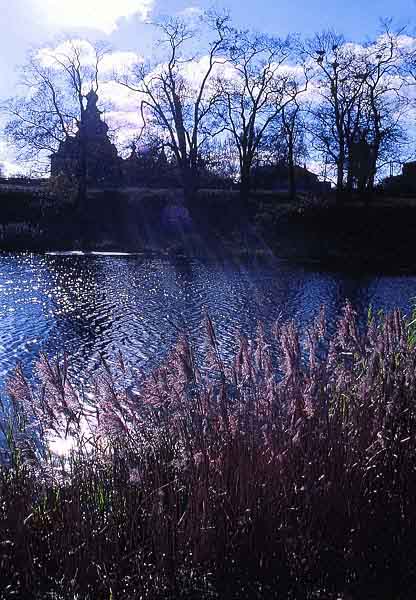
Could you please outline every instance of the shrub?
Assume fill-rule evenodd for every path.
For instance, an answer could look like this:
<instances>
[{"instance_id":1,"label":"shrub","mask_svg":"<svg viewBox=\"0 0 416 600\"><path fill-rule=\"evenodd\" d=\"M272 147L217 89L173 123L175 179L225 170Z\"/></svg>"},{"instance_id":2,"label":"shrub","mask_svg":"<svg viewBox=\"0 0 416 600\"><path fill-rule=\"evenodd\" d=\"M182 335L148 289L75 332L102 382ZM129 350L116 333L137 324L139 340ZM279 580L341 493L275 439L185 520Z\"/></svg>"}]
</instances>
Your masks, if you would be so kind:
<instances>
[{"instance_id":1,"label":"shrub","mask_svg":"<svg viewBox=\"0 0 416 600\"><path fill-rule=\"evenodd\" d=\"M60 598L339 598L342 593L357 598L414 598L416 578L414 524L416 520L415 434L416 352L409 329L398 311L359 327L352 307L347 303L333 335L327 333L323 315L304 333L292 323L278 322L269 333L259 326L255 340L241 339L234 360L224 363L211 320L207 319L207 344L201 364L187 337L181 336L165 363L148 375L140 375L119 356L115 368L103 363L102 373L81 390L72 385L68 360L55 364L42 355L37 365L37 384L29 383L19 366L7 386L11 404L2 422L7 441L0 477L0 564L2 597L42 597L53 591ZM70 449L62 457L52 453L60 441L69 441Z\"/></svg>"}]
</instances>

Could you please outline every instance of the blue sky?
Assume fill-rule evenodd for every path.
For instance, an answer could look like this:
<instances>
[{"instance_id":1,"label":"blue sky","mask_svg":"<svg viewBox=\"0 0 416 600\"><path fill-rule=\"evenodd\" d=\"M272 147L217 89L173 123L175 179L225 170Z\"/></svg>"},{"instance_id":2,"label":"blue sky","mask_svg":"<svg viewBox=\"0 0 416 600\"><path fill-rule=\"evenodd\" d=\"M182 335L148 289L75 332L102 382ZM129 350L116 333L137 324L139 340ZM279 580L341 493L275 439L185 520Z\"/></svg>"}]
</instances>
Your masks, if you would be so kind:
<instances>
[{"instance_id":1,"label":"blue sky","mask_svg":"<svg viewBox=\"0 0 416 600\"><path fill-rule=\"evenodd\" d=\"M352 40L361 42L376 34L379 27L380 18L393 18L396 25L408 25L410 33L415 33L416 0L307 0L216 0L213 4L212 0L0 0L0 102L15 92L18 66L23 63L29 49L52 44L56 39L68 36L106 41L116 50L134 50L147 55L152 53L152 33L145 21L163 14L191 13L197 9L203 9L213 5L229 9L235 23L241 27L248 27L280 35L295 33L307 36L326 28L334 28ZM0 137L0 163L10 159L9 153Z\"/></svg>"}]
</instances>

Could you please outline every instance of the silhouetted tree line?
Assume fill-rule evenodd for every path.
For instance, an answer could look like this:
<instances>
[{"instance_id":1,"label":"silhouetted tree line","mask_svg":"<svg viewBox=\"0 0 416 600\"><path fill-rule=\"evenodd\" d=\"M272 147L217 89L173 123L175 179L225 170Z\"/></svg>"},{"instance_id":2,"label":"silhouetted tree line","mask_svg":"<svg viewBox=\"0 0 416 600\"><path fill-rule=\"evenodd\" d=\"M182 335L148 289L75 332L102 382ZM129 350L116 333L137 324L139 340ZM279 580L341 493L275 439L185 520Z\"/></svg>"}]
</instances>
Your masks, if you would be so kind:
<instances>
[{"instance_id":1,"label":"silhouetted tree line","mask_svg":"<svg viewBox=\"0 0 416 600\"><path fill-rule=\"evenodd\" d=\"M349 42L341 35L329 30L306 40L293 35L284 38L237 29L228 14L205 13L197 27L179 18L165 19L156 25L160 34L159 55L152 60L142 61L115 75L116 83L135 94L142 128L138 138L146 136L161 145L169 161L176 163L186 198L191 198L202 184L208 170L218 177L239 183L242 196L247 200L253 185L253 172L261 166L286 165L290 196L296 197L296 168L308 160L314 163L326 180L334 181L338 193L371 192L388 164L402 162L410 147L406 118L413 103L411 89L416 83L416 53L414 41L404 30L394 30L389 22L384 23L376 39L361 45ZM82 46L69 40L60 52L34 53L22 71L22 86L30 91L8 101L4 107L9 117L5 132L24 159L55 152L60 143L80 132L88 92L92 89L98 93L101 81L101 63L108 49L100 45L94 46L94 60L84 61ZM86 167L85 144L81 143L77 175L79 200L84 196L86 188ZM201 50L195 54L196 42Z\"/></svg>"}]
</instances>

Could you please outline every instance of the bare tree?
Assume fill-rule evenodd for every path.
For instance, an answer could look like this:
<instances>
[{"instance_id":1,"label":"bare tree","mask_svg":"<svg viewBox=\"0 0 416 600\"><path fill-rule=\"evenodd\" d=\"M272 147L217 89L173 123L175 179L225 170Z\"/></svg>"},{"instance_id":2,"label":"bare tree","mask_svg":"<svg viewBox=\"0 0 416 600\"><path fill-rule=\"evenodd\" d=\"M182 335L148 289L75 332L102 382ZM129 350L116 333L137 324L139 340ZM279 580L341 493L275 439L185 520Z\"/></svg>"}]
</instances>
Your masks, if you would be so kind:
<instances>
[{"instance_id":1,"label":"bare tree","mask_svg":"<svg viewBox=\"0 0 416 600\"><path fill-rule=\"evenodd\" d=\"M305 54L315 68L314 86L318 96L317 100L311 104L310 115L310 129L315 147L336 169L337 190L341 193L344 189L348 152L349 138L354 138L354 130L357 126L357 119L360 113L360 103L364 86L364 82L360 71L357 67L357 57L353 47L346 45L345 40L342 36L330 31L317 35L306 43L304 47Z\"/></svg>"},{"instance_id":2,"label":"bare tree","mask_svg":"<svg viewBox=\"0 0 416 600\"><path fill-rule=\"evenodd\" d=\"M383 34L376 41L363 46L347 43L343 37L331 32L325 32L306 43L303 50L315 68L314 85L318 96L310 106L309 128L311 135L311 142L326 162L335 167L337 191L340 198L346 190L349 194L354 188L373 189L377 171L383 159L384 150L400 140L400 121L402 116L400 91L402 84L398 76L398 54L397 36L386 27Z\"/></svg>"},{"instance_id":3,"label":"bare tree","mask_svg":"<svg viewBox=\"0 0 416 600\"><path fill-rule=\"evenodd\" d=\"M289 195L291 200L296 199L296 186L295 169L296 163L295 152L297 143L301 135L300 130L300 106L295 100L293 104L283 109L282 114L283 131L284 131L287 144L287 158L289 173Z\"/></svg>"},{"instance_id":4,"label":"bare tree","mask_svg":"<svg viewBox=\"0 0 416 600\"><path fill-rule=\"evenodd\" d=\"M365 98L364 123L361 129L367 134L367 142L370 148L370 160L366 186L370 192L374 188L375 180L378 169L391 159L405 139L402 121L408 105L407 99L402 93L404 83L400 76L400 51L398 41L400 33L392 33L386 24L383 34L366 57L367 63L367 75L365 81Z\"/></svg>"},{"instance_id":5,"label":"bare tree","mask_svg":"<svg viewBox=\"0 0 416 600\"><path fill-rule=\"evenodd\" d=\"M238 153L241 196L246 200L249 195L251 184L251 172L256 156L269 129L280 114L301 93L307 89L307 70L301 70L302 77L300 82L296 67L292 69L288 62L292 52L291 39L282 40L268 36L233 30L228 55L228 63L231 68L223 72L217 81L220 99L220 114L225 129L231 135Z\"/></svg>"},{"instance_id":6,"label":"bare tree","mask_svg":"<svg viewBox=\"0 0 416 600\"><path fill-rule=\"evenodd\" d=\"M397 44L400 57L400 62L399 71L402 78L405 90L409 91L413 91L411 95L411 104L415 107L416 101L414 96L414 89L416 86L416 47L414 43L414 37L409 37L405 35L405 31L401 30L398 35ZM402 39L404 43L401 44L401 34L404 34ZM385 28L389 29L389 24L387 24Z\"/></svg>"},{"instance_id":7,"label":"bare tree","mask_svg":"<svg viewBox=\"0 0 416 600\"><path fill-rule=\"evenodd\" d=\"M300 103L297 97L292 102L286 105L273 123L268 134L264 136L259 152L262 164L277 165L283 165L287 167L288 172L289 196L293 201L296 197L296 167L306 162L308 155L307 141L305 135L304 108Z\"/></svg>"},{"instance_id":8,"label":"bare tree","mask_svg":"<svg viewBox=\"0 0 416 600\"><path fill-rule=\"evenodd\" d=\"M238 158L233 140L229 137L220 136L211 139L204 147L202 158L205 162L206 168L214 177L216 181L221 188L225 187L230 188L237 182L239 174L238 165Z\"/></svg>"},{"instance_id":9,"label":"bare tree","mask_svg":"<svg viewBox=\"0 0 416 600\"><path fill-rule=\"evenodd\" d=\"M89 47L93 53L85 60L83 45L75 41L67 41L59 45L57 50L33 52L28 62L22 69L20 84L21 94L17 97L9 99L2 108L8 118L5 133L13 143L21 160L38 161L39 166L49 153L53 153L69 138L76 138L78 142L78 162L76 170L79 204L84 198L86 193L87 171L87 149L85 129L81 126L86 109L88 92L97 93L99 85L99 65L106 51L104 46Z\"/></svg>"},{"instance_id":10,"label":"bare tree","mask_svg":"<svg viewBox=\"0 0 416 600\"><path fill-rule=\"evenodd\" d=\"M167 49L163 61L136 65L128 75L117 78L120 83L139 94L141 116L145 127L155 128L160 131L165 140L165 144L174 155L180 172L186 199L192 198L198 188L198 157L205 143L218 132L213 121L213 108L218 98L211 85L216 66L224 62L223 56L226 47L229 28L229 16L212 13L207 13L204 21L211 33L212 37L206 54L190 55L189 45L198 37L198 32L190 28L186 22L180 19L170 19L157 25L162 34L160 46Z\"/></svg>"}]
</instances>

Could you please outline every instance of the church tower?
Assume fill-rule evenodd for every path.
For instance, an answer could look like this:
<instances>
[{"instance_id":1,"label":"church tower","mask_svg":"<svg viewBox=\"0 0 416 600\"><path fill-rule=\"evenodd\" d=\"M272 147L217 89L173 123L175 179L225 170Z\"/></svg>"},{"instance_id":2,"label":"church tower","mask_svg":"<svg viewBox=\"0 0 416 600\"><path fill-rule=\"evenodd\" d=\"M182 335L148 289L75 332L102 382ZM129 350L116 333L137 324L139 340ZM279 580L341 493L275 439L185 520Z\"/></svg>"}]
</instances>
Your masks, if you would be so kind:
<instances>
[{"instance_id":1,"label":"church tower","mask_svg":"<svg viewBox=\"0 0 416 600\"><path fill-rule=\"evenodd\" d=\"M108 135L108 126L101 118L101 111L97 108L98 94L92 89L86 96L87 104L80 121L78 131L74 137L69 137L59 145L58 151L51 156L51 177L63 174L67 176L76 176L79 170L80 150L81 138L86 145L87 167L87 181L89 185L112 184L119 183L121 175L121 163L115 145L110 142Z\"/></svg>"}]
</instances>

